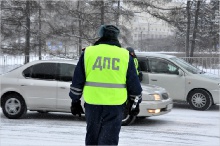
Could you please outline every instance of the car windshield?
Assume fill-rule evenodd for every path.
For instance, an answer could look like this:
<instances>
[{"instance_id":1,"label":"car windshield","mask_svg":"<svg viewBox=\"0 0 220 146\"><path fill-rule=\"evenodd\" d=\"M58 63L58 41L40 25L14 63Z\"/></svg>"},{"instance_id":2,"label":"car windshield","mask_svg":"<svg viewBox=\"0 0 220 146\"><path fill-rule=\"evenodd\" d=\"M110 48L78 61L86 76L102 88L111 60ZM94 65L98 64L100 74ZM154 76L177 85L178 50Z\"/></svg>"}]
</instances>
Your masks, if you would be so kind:
<instances>
[{"instance_id":1,"label":"car windshield","mask_svg":"<svg viewBox=\"0 0 220 146\"><path fill-rule=\"evenodd\" d=\"M200 73L199 74L203 73L203 71L188 63L184 60L177 57L172 57L174 58L169 58L172 60L183 68L190 72L191 73L196 74Z\"/></svg>"}]
</instances>

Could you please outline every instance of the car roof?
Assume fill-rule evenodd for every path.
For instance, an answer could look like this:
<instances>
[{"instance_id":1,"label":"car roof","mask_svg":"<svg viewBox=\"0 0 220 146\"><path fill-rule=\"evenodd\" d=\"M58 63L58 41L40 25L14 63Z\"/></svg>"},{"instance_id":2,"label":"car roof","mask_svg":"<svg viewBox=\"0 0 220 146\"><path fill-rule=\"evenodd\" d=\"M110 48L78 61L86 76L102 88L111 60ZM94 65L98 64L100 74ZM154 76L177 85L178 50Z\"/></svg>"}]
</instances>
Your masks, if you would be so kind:
<instances>
[{"instance_id":1,"label":"car roof","mask_svg":"<svg viewBox=\"0 0 220 146\"><path fill-rule=\"evenodd\" d=\"M153 52L135 52L136 56L139 57L155 57L168 58L166 59L171 58L175 57L176 56L164 54L163 53Z\"/></svg>"},{"instance_id":2,"label":"car roof","mask_svg":"<svg viewBox=\"0 0 220 146\"><path fill-rule=\"evenodd\" d=\"M29 63L33 63L31 64L40 63L46 63L50 62L59 63L72 63L70 64L74 63L72 64L77 64L78 60L68 59L50 59L46 60L36 60Z\"/></svg>"}]
</instances>

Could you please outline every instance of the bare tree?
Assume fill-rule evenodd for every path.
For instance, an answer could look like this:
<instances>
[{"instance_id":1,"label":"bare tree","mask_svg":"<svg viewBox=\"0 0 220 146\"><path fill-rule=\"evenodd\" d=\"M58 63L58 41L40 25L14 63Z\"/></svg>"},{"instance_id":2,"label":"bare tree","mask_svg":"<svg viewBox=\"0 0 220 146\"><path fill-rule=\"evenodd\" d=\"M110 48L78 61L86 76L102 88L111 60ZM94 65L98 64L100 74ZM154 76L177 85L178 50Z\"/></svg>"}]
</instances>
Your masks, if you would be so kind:
<instances>
[{"instance_id":1,"label":"bare tree","mask_svg":"<svg viewBox=\"0 0 220 146\"><path fill-rule=\"evenodd\" d=\"M117 24L121 31L121 36L123 44L127 44L129 42L127 36L131 36L128 28L120 23L119 16L124 18L129 24L129 19L133 17L131 10L127 10L120 6L120 0L100 1L83 0L73 1L43 1L39 0L33 1L28 0L22 1L9 0L7 1L1 1L1 12L2 16L1 20L1 30L2 42L1 47L3 52L11 54L18 52L28 56L32 53L38 54L40 60L43 52L54 54L58 52L67 55L67 48L71 52L76 53L75 55L81 55L81 49L94 43L98 39L97 30L101 24ZM54 50L49 46L60 42L62 45L58 50ZM26 63L30 60L27 56L25 63Z\"/></svg>"},{"instance_id":2,"label":"bare tree","mask_svg":"<svg viewBox=\"0 0 220 146\"><path fill-rule=\"evenodd\" d=\"M26 3L26 37L25 42L26 40L25 51L24 50L25 53L25 63L28 63L29 61L30 47L30 2L27 0Z\"/></svg>"},{"instance_id":3,"label":"bare tree","mask_svg":"<svg viewBox=\"0 0 220 146\"><path fill-rule=\"evenodd\" d=\"M101 2L101 10L100 8L101 12L100 10L101 18L101 25L102 25L106 22L104 21L105 13L105 7L104 0L99 1Z\"/></svg>"},{"instance_id":4,"label":"bare tree","mask_svg":"<svg viewBox=\"0 0 220 146\"><path fill-rule=\"evenodd\" d=\"M42 47L41 34L42 36L41 31L41 22L42 24L41 19L41 8L42 10L41 5L41 1L40 0L38 1L39 5L39 18L38 16L39 24L39 25L38 40L39 38L38 42L39 40L39 48L38 52L39 60L43 59L42 58L41 54L42 56Z\"/></svg>"},{"instance_id":5,"label":"bare tree","mask_svg":"<svg viewBox=\"0 0 220 146\"><path fill-rule=\"evenodd\" d=\"M82 47L82 21L81 17L82 17L80 13L78 15L78 19L79 23L78 21L79 25L78 23L79 31L79 43L78 50L79 54L78 55L82 54L81 53ZM78 1L77 4L77 10L80 12L82 12L81 5L81 1Z\"/></svg>"},{"instance_id":6,"label":"bare tree","mask_svg":"<svg viewBox=\"0 0 220 146\"><path fill-rule=\"evenodd\" d=\"M186 57L189 57L189 46L190 42L189 42L190 28L191 19L190 8L190 2L192 1L187 1L187 8L186 6L187 15L186 13L187 21L186 34L186 38L185 51Z\"/></svg>"},{"instance_id":7,"label":"bare tree","mask_svg":"<svg viewBox=\"0 0 220 146\"><path fill-rule=\"evenodd\" d=\"M217 6L215 5L219 6L219 2L215 1L211 1L210 3L204 0L199 1L199 8L198 5L198 1L195 0L187 1L186 6L184 2L181 6L167 8L165 7L161 7L158 3L162 2L162 1L155 0L150 0L148 1L128 1L131 3L135 6L139 8L143 11L148 13L154 17L165 21L171 25L177 28L176 37L176 42L180 42L179 46L183 45L182 50L185 50L186 54L186 56L188 56L193 53L191 52L200 51L208 51L213 49L212 45L208 42L219 43L213 38L218 38L218 32L216 28L217 25L210 22L213 22L213 12L212 8ZM163 1L165 4L167 1ZM209 32L212 31L212 33ZM185 40L182 39L185 38Z\"/></svg>"},{"instance_id":8,"label":"bare tree","mask_svg":"<svg viewBox=\"0 0 220 146\"><path fill-rule=\"evenodd\" d=\"M198 29L197 31L198 25L198 19L200 7L200 1L197 1L197 5L195 13L195 18L194 25L193 34L191 48L190 53L190 57L193 57L193 55L195 47L196 36Z\"/></svg>"}]
</instances>

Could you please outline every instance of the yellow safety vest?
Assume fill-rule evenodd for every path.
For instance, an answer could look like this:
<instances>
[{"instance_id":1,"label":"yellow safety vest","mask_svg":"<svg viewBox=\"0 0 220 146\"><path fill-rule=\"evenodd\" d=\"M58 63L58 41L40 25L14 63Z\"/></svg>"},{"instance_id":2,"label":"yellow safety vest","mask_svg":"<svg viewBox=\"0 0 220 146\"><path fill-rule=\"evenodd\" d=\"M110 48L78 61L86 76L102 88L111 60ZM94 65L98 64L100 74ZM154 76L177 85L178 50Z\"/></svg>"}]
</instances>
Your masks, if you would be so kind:
<instances>
[{"instance_id":1,"label":"yellow safety vest","mask_svg":"<svg viewBox=\"0 0 220 146\"><path fill-rule=\"evenodd\" d=\"M139 75L138 66L139 65L138 62L137 58L133 58L136 70L137 74L138 75Z\"/></svg>"},{"instance_id":2,"label":"yellow safety vest","mask_svg":"<svg viewBox=\"0 0 220 146\"><path fill-rule=\"evenodd\" d=\"M124 103L127 99L126 78L128 66L129 58L129 53L126 49L115 46L104 44L99 44L99 45L87 47L85 51L84 58L84 62L86 78L86 82L83 91L83 96L86 103L100 105L120 105Z\"/></svg>"}]
</instances>

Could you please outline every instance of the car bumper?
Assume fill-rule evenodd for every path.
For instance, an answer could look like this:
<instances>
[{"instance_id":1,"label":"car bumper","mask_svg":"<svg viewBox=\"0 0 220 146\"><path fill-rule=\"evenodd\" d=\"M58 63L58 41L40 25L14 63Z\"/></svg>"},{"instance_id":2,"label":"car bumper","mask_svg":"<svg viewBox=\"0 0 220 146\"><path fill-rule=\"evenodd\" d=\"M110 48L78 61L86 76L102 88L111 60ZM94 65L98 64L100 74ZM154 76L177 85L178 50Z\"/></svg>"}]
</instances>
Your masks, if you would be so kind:
<instances>
[{"instance_id":1,"label":"car bumper","mask_svg":"<svg viewBox=\"0 0 220 146\"><path fill-rule=\"evenodd\" d=\"M137 115L140 116L145 117L156 116L165 114L169 112L170 112L173 107L173 103L172 99L166 99L168 100L156 101L142 101L140 104L140 113Z\"/></svg>"}]
</instances>

